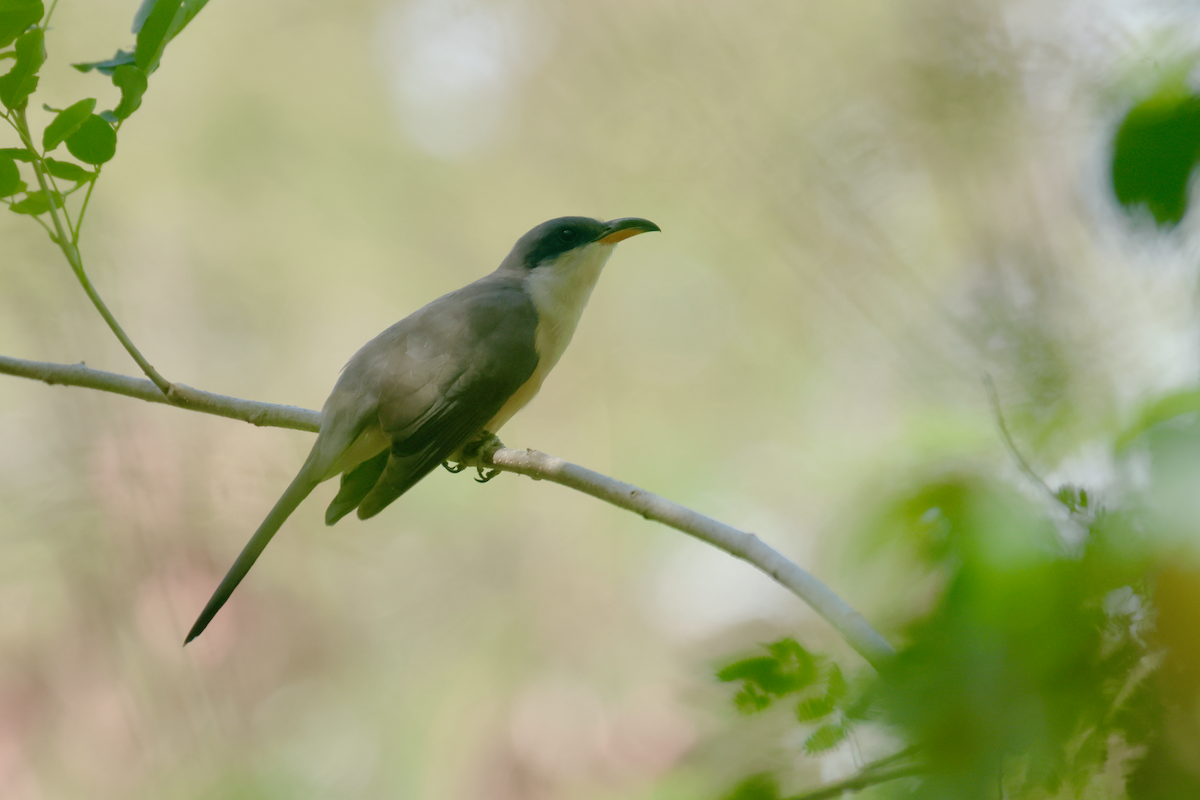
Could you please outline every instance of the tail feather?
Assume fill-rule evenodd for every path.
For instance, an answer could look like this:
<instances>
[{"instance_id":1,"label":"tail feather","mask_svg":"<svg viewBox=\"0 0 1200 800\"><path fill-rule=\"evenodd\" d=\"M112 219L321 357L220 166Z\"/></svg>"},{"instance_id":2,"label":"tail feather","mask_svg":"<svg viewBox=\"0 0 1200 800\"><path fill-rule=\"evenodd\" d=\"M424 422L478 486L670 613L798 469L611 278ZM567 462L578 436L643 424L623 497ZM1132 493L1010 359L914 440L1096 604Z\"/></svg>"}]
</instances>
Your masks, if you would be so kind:
<instances>
[{"instance_id":1,"label":"tail feather","mask_svg":"<svg viewBox=\"0 0 1200 800\"><path fill-rule=\"evenodd\" d=\"M310 476L312 471L307 463L288 487L253 535L219 585L187 635L184 644L188 644L205 630L208 624L223 606L249 571L271 539L290 515L312 491L320 481Z\"/></svg>"},{"instance_id":2,"label":"tail feather","mask_svg":"<svg viewBox=\"0 0 1200 800\"><path fill-rule=\"evenodd\" d=\"M383 472L389 457L389 450L385 449L374 457L363 462L352 470L343 474L339 491L327 510L325 519L327 525L332 525L359 506L363 498L370 492Z\"/></svg>"}]
</instances>

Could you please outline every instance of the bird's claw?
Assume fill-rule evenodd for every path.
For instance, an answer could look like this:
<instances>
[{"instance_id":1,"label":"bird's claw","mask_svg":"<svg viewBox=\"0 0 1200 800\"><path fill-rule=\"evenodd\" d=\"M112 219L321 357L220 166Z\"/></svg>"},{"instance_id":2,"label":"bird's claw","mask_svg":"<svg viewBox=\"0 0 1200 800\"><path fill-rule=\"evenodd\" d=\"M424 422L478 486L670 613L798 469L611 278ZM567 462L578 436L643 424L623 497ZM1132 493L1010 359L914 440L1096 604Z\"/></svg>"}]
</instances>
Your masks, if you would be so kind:
<instances>
[{"instance_id":1,"label":"bird's claw","mask_svg":"<svg viewBox=\"0 0 1200 800\"><path fill-rule=\"evenodd\" d=\"M459 464L451 465L449 461L443 461L441 464L447 471L453 474L459 473L465 469L466 465Z\"/></svg>"},{"instance_id":2,"label":"bird's claw","mask_svg":"<svg viewBox=\"0 0 1200 800\"><path fill-rule=\"evenodd\" d=\"M494 468L485 472L484 468L481 466L476 466L479 476L474 479L477 483L485 483L491 480L500 474L501 470Z\"/></svg>"}]
</instances>

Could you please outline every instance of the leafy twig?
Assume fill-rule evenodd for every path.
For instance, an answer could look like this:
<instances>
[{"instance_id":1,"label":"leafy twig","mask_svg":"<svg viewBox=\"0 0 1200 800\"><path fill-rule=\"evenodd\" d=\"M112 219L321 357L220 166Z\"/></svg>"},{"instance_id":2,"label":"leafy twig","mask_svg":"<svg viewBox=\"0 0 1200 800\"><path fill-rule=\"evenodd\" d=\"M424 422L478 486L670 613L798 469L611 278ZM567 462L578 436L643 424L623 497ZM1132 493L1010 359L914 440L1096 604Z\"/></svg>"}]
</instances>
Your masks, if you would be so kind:
<instances>
[{"instance_id":1,"label":"leafy twig","mask_svg":"<svg viewBox=\"0 0 1200 800\"><path fill-rule=\"evenodd\" d=\"M142 370L166 397L173 398L173 385L162 377L140 352L112 314L92 284L84 269L77 245L77 234L68 237L56 209L54 198L47 183L42 159L38 155L28 128L24 108L18 108L14 112L18 132L27 150L34 155L33 166L39 185L49 201L49 212L57 235L51 237L62 251L73 271L96 308L127 351Z\"/></svg>"}]
</instances>

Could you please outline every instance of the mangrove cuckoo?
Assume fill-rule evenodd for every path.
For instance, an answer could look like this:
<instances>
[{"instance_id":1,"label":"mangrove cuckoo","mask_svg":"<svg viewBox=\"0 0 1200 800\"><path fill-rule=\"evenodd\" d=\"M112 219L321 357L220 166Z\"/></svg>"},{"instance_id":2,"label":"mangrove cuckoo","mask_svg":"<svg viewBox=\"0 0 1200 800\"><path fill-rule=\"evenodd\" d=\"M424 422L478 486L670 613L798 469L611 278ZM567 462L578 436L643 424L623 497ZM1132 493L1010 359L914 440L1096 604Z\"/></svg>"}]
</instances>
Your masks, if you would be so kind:
<instances>
[{"instance_id":1,"label":"mangrove cuckoo","mask_svg":"<svg viewBox=\"0 0 1200 800\"><path fill-rule=\"evenodd\" d=\"M355 509L361 519L376 515L440 464L457 461L477 443L488 440L534 396L567 347L601 271L617 243L640 233L661 230L647 219L627 218L604 222L584 217L563 217L543 223L522 236L494 272L417 310L364 345L347 363L323 408L319 434L303 466L239 555L188 633L185 645L201 633L230 596L282 524L319 483L341 474L340 489L325 514L330 526Z\"/></svg>"}]
</instances>

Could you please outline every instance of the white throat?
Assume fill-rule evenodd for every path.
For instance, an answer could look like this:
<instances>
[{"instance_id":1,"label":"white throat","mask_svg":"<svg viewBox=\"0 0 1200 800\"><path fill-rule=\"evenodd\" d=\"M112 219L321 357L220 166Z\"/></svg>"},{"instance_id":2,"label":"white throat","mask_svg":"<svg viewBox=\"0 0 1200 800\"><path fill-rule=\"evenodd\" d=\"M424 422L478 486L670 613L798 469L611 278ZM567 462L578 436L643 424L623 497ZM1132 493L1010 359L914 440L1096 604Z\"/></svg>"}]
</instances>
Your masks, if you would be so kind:
<instances>
[{"instance_id":1,"label":"white throat","mask_svg":"<svg viewBox=\"0 0 1200 800\"><path fill-rule=\"evenodd\" d=\"M532 300L538 316L536 343L539 358L538 371L544 374L556 364L569 343L602 270L616 245L596 242L563 254L556 259L532 269L524 278L524 287Z\"/></svg>"}]
</instances>

